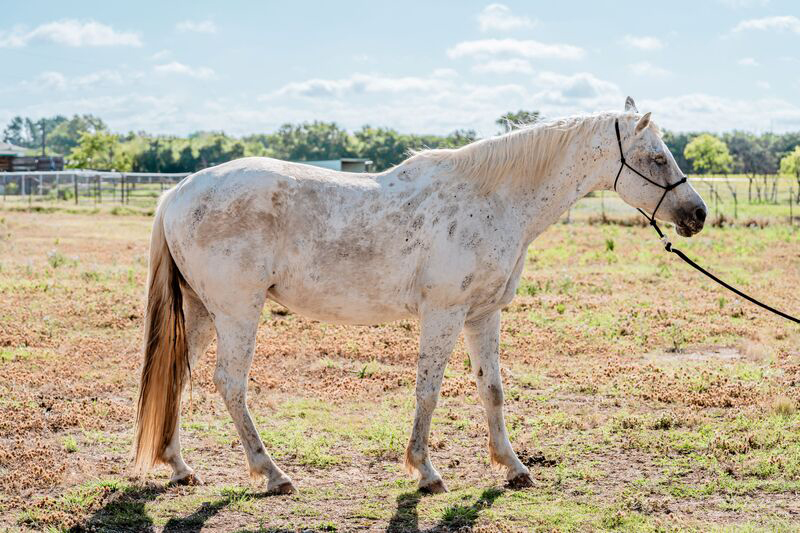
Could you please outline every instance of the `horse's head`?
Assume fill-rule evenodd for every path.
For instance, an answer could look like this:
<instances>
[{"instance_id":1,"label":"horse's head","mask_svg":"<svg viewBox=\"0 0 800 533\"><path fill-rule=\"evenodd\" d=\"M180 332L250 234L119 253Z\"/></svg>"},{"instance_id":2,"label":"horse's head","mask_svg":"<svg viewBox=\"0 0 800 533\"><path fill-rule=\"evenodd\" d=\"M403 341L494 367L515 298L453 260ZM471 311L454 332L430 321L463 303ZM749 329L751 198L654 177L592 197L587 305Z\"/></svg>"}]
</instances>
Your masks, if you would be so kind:
<instances>
[{"instance_id":1,"label":"horse's head","mask_svg":"<svg viewBox=\"0 0 800 533\"><path fill-rule=\"evenodd\" d=\"M689 237L702 230L707 212L705 202L688 182L682 182L684 175L662 139L658 129L651 121L650 112L640 115L632 98L628 97L625 106L626 113L619 117L619 138L625 163L615 185L615 189L623 200L630 205L644 211L649 215L675 224L679 235Z\"/></svg>"}]
</instances>

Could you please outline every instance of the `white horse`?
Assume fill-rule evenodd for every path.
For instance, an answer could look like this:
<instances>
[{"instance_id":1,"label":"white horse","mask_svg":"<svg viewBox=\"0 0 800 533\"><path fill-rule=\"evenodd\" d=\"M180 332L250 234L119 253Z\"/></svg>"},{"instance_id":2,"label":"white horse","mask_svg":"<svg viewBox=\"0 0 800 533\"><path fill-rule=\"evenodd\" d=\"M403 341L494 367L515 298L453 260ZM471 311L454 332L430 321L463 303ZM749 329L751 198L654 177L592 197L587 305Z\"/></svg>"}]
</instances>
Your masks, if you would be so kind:
<instances>
[{"instance_id":1,"label":"white horse","mask_svg":"<svg viewBox=\"0 0 800 533\"><path fill-rule=\"evenodd\" d=\"M141 472L162 461L173 467L172 483L200 482L181 456L179 434L180 398L197 359L204 354L216 331L218 346L214 382L237 428L252 474L266 476L269 492L288 493L295 491L290 478L273 462L257 433L246 404L246 388L261 311L267 297L312 319L345 324L376 324L417 316L421 323L416 390L416 413L404 463L419 479L419 489L432 492L447 490L428 456L428 436L446 365L462 328L487 421L491 462L506 468L508 484L517 487L530 485L529 471L513 451L505 426L499 357L500 311L513 299L530 243L576 201L591 191L612 189L622 156L633 167L664 187L683 178L648 113L641 116L629 97L624 112L587 115L541 123L455 149L421 151L390 170L377 174L351 174L266 158L244 158L198 172L164 195L155 217L151 243L144 363L141 379L135 440L136 466ZM676 225L679 233L687 237L701 230L707 209L702 199L688 183L665 192L625 168L618 179L617 191L629 205L653 212L661 198L659 217ZM621 142L618 146L614 122L619 124Z\"/></svg>"}]
</instances>

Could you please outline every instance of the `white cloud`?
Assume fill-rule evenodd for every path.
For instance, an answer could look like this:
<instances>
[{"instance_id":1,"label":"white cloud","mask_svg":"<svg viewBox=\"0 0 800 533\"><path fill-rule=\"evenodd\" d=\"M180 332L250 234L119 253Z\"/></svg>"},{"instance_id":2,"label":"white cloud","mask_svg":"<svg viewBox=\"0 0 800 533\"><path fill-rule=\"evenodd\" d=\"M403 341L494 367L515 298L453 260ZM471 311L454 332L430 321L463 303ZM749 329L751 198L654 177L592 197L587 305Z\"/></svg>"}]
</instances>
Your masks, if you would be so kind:
<instances>
[{"instance_id":1,"label":"white cloud","mask_svg":"<svg viewBox=\"0 0 800 533\"><path fill-rule=\"evenodd\" d=\"M502 39L482 39L484 40L464 41L459 43L447 50L447 55L452 59L472 56L483 57L502 54L516 55L528 58L545 58L574 60L583 57L585 50L576 46L564 44L547 44L532 40Z\"/></svg>"},{"instance_id":2,"label":"white cloud","mask_svg":"<svg viewBox=\"0 0 800 533\"><path fill-rule=\"evenodd\" d=\"M165 59L171 55L171 51L167 49L163 49L155 53L150 56L150 59L156 61Z\"/></svg>"},{"instance_id":3,"label":"white cloud","mask_svg":"<svg viewBox=\"0 0 800 533\"><path fill-rule=\"evenodd\" d=\"M551 72L541 72L534 79L534 83L540 90L537 96L546 104L555 105L574 110L567 113L574 113L576 109L587 110L597 110L603 106L622 106L614 103L623 101L619 87L612 82L600 79L590 73L584 72L567 75Z\"/></svg>"},{"instance_id":4,"label":"white cloud","mask_svg":"<svg viewBox=\"0 0 800 533\"><path fill-rule=\"evenodd\" d=\"M516 73L523 74L529 74L533 73L533 68L528 60L517 58L504 59L492 60L478 64L472 67L473 72L481 74L512 74Z\"/></svg>"},{"instance_id":5,"label":"white cloud","mask_svg":"<svg viewBox=\"0 0 800 533\"><path fill-rule=\"evenodd\" d=\"M11 47L15 48L27 46L30 42L41 41L48 41L55 44L73 47L96 46L130 46L139 47L143 44L138 34L133 32L120 32L107 25L91 20L82 22L74 19L67 19L43 24L29 31L20 25L9 31L0 31L0 47Z\"/></svg>"},{"instance_id":6,"label":"white cloud","mask_svg":"<svg viewBox=\"0 0 800 533\"><path fill-rule=\"evenodd\" d=\"M208 67L192 67L176 61L172 61L172 62L155 66L154 69L157 73L164 74L171 74L182 75L198 79L208 80L214 78L215 74L214 70Z\"/></svg>"},{"instance_id":7,"label":"white cloud","mask_svg":"<svg viewBox=\"0 0 800 533\"><path fill-rule=\"evenodd\" d=\"M622 107L624 96L616 85L585 72L568 75L542 71L525 83L471 83L459 77L435 75L403 78L358 74L345 78L333 79L312 79L293 82L260 97L260 101L268 101L270 110L284 109L281 121L334 120L347 127L357 128L366 123L391 126L400 130L427 133L445 133L457 128L473 128L483 135L496 134L495 118L512 109L537 109L554 116Z\"/></svg>"},{"instance_id":8,"label":"white cloud","mask_svg":"<svg viewBox=\"0 0 800 533\"><path fill-rule=\"evenodd\" d=\"M141 73L129 73L123 74L115 70L102 70L95 72L78 76L69 77L60 72L54 71L47 71L43 72L36 78L35 82L23 82L22 86L27 90L39 90L43 89L65 91L63 90L86 89L102 85L121 85L126 81L141 77Z\"/></svg>"},{"instance_id":9,"label":"white cloud","mask_svg":"<svg viewBox=\"0 0 800 533\"><path fill-rule=\"evenodd\" d=\"M350 93L384 93L427 92L439 90L453 83L447 80L457 74L451 69L437 69L432 77L390 77L378 75L355 74L347 78L337 79L311 79L299 82L291 82L261 98L265 99L283 96L314 98L340 97Z\"/></svg>"},{"instance_id":10,"label":"white cloud","mask_svg":"<svg viewBox=\"0 0 800 533\"><path fill-rule=\"evenodd\" d=\"M480 30L484 32L495 30L502 31L506 31L524 28L531 28L535 26L536 22L527 17L514 15L509 7L503 4L495 3L486 6L478 15L478 19Z\"/></svg>"},{"instance_id":11,"label":"white cloud","mask_svg":"<svg viewBox=\"0 0 800 533\"><path fill-rule=\"evenodd\" d=\"M760 80L756 82L756 86L761 89L766 90L770 89L771 87L770 83L766 81Z\"/></svg>"},{"instance_id":12,"label":"white cloud","mask_svg":"<svg viewBox=\"0 0 800 533\"><path fill-rule=\"evenodd\" d=\"M626 35L621 42L627 46L643 50L656 50L661 49L665 46L662 41L656 37L652 36L640 36Z\"/></svg>"},{"instance_id":13,"label":"white cloud","mask_svg":"<svg viewBox=\"0 0 800 533\"><path fill-rule=\"evenodd\" d=\"M53 71L47 71L40 74L37 78L38 82L45 88L60 89L66 88L66 77L62 73Z\"/></svg>"},{"instance_id":14,"label":"white cloud","mask_svg":"<svg viewBox=\"0 0 800 533\"><path fill-rule=\"evenodd\" d=\"M217 27L213 20L208 20L196 21L190 20L180 21L176 26L176 29L181 32L188 32L212 34L217 33Z\"/></svg>"},{"instance_id":15,"label":"white cloud","mask_svg":"<svg viewBox=\"0 0 800 533\"><path fill-rule=\"evenodd\" d=\"M732 32L739 32L749 30L769 30L790 31L796 33L800 33L800 18L794 16L789 15L785 16L776 16L744 20L740 22L733 28Z\"/></svg>"},{"instance_id":16,"label":"white cloud","mask_svg":"<svg viewBox=\"0 0 800 533\"><path fill-rule=\"evenodd\" d=\"M744 57L744 58L739 59L738 64L742 66L749 66L754 67L759 66L759 64L757 60L751 57Z\"/></svg>"},{"instance_id":17,"label":"white cloud","mask_svg":"<svg viewBox=\"0 0 800 533\"><path fill-rule=\"evenodd\" d=\"M638 76L656 78L661 78L669 76L671 74L668 70L646 61L642 61L628 65L629 70L634 74Z\"/></svg>"},{"instance_id":18,"label":"white cloud","mask_svg":"<svg viewBox=\"0 0 800 533\"><path fill-rule=\"evenodd\" d=\"M744 99L733 99L698 93L651 100L642 99L640 109L653 111L656 122L663 127L679 131L727 131L735 129L751 131L791 131L800 129L800 105L776 98Z\"/></svg>"}]
</instances>

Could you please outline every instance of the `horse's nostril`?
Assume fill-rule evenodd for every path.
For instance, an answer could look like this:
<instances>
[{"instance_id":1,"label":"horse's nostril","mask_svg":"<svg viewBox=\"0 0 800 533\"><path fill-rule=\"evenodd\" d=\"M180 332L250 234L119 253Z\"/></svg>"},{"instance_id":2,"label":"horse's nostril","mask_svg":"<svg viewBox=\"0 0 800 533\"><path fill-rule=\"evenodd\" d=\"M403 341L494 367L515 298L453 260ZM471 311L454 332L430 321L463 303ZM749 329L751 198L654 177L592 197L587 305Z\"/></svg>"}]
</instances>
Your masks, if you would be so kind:
<instances>
[{"instance_id":1,"label":"horse's nostril","mask_svg":"<svg viewBox=\"0 0 800 533\"><path fill-rule=\"evenodd\" d=\"M702 223L705 221L707 213L705 208L701 207L695 210L694 215L696 220Z\"/></svg>"}]
</instances>

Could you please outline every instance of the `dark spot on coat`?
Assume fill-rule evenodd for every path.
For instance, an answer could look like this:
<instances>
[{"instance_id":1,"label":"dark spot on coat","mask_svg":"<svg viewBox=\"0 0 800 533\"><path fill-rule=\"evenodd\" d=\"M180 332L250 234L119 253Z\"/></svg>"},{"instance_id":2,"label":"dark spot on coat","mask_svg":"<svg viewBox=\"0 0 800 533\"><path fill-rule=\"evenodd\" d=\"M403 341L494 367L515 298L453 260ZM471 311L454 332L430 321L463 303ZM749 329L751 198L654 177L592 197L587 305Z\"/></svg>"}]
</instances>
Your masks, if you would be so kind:
<instances>
[{"instance_id":1,"label":"dark spot on coat","mask_svg":"<svg viewBox=\"0 0 800 533\"><path fill-rule=\"evenodd\" d=\"M448 234L449 238L454 236L457 225L456 221L452 221L448 227Z\"/></svg>"},{"instance_id":2,"label":"dark spot on coat","mask_svg":"<svg viewBox=\"0 0 800 533\"><path fill-rule=\"evenodd\" d=\"M488 388L491 400L493 406L498 407L502 406L503 402L503 392L501 386L494 384L490 384Z\"/></svg>"},{"instance_id":3,"label":"dark spot on coat","mask_svg":"<svg viewBox=\"0 0 800 533\"><path fill-rule=\"evenodd\" d=\"M482 377L483 375L483 371L481 367L479 367L477 375L479 376L477 377Z\"/></svg>"},{"instance_id":4,"label":"dark spot on coat","mask_svg":"<svg viewBox=\"0 0 800 533\"><path fill-rule=\"evenodd\" d=\"M473 274L468 274L470 275L465 276L463 280L462 279L461 287L462 291L467 289L471 283L473 279Z\"/></svg>"},{"instance_id":5,"label":"dark spot on coat","mask_svg":"<svg viewBox=\"0 0 800 533\"><path fill-rule=\"evenodd\" d=\"M204 205L201 205L196 208L192 213L192 221L195 225L201 221L205 214L206 209Z\"/></svg>"}]
</instances>

